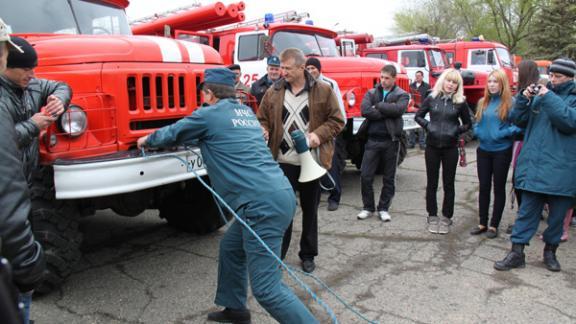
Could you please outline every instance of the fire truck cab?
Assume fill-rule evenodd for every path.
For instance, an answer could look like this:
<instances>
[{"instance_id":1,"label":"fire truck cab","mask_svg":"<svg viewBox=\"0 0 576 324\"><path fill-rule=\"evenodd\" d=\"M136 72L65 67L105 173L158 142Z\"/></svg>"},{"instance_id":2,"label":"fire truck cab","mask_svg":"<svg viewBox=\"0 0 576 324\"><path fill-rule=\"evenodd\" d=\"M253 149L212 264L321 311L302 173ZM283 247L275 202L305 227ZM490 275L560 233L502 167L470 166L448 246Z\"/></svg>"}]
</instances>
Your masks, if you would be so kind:
<instances>
[{"instance_id":1,"label":"fire truck cab","mask_svg":"<svg viewBox=\"0 0 576 324\"><path fill-rule=\"evenodd\" d=\"M360 51L360 56L386 59L401 64L407 72L411 82L414 81L416 72L421 71L424 75L424 81L428 83L433 87L443 70L449 66L445 58L443 51L437 46L428 44L411 44L409 45L390 46L380 47L371 47Z\"/></svg>"},{"instance_id":2,"label":"fire truck cab","mask_svg":"<svg viewBox=\"0 0 576 324\"><path fill-rule=\"evenodd\" d=\"M360 106L365 93L379 83L380 71L385 64L394 64L399 72L396 82L399 86L409 92L409 80L401 65L394 62L368 58L340 56L336 41L337 34L333 31L302 22L309 14L292 11L275 15L267 14L265 18L228 25L208 30L197 30L193 28L180 30L176 28L170 33L174 37L209 44L219 52L225 64L240 64L242 71L241 81L248 86L266 74L267 58L271 55L279 55L281 51L287 48L300 48L307 57L316 57L321 61L323 74L337 81L342 94L346 112L347 126L344 136L347 142L349 157L356 165L360 165L362 153L355 138L356 131L362 120ZM175 26L184 13L173 17L171 26L169 18L163 18L167 25L171 27ZM413 116L407 115L405 119L407 126L411 128L419 127L413 122Z\"/></svg>"},{"instance_id":3,"label":"fire truck cab","mask_svg":"<svg viewBox=\"0 0 576 324\"><path fill-rule=\"evenodd\" d=\"M81 255L79 249L83 234L78 229L80 217L94 214L96 210L112 208L118 215L135 216L147 209L158 209L161 217L179 228L198 233L206 233L218 229L224 223L209 192L205 190L187 169L192 166L201 177L207 174L198 148L177 148L168 152L163 151L151 152L144 158L136 148L136 140L160 127L168 125L193 112L201 103L197 85L203 80L203 71L210 67L222 66L222 60L218 52L208 46L153 36L132 36L124 10L128 4L128 0L73 0L63 1L41 0L21 0L0 2L0 12L13 33L26 38L34 45L39 57L39 64L35 71L38 77L66 82L73 89L73 98L67 112L47 130L40 134L41 164L33 176L31 223L36 237L44 247L47 257L46 280L38 290L42 293L54 289L68 276ZM178 162L173 156L179 156L185 163Z\"/></svg>"},{"instance_id":4,"label":"fire truck cab","mask_svg":"<svg viewBox=\"0 0 576 324\"><path fill-rule=\"evenodd\" d=\"M496 42L482 40L476 37L471 41L454 41L439 43L438 47L444 50L449 64L453 65L457 62L461 62L463 70L464 69L489 73L494 70L499 69L503 69L506 73L512 87L515 88L517 81L517 71L513 59L506 46Z\"/></svg>"}]
</instances>

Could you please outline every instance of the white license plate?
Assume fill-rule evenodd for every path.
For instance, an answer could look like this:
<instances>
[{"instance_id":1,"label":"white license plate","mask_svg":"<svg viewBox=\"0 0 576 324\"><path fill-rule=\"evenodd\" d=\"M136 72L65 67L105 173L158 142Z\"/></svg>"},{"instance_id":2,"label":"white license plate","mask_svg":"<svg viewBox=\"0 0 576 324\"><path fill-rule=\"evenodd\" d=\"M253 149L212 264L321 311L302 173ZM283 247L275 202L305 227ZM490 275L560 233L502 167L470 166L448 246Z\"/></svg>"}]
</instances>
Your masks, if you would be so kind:
<instances>
[{"instance_id":1,"label":"white license plate","mask_svg":"<svg viewBox=\"0 0 576 324\"><path fill-rule=\"evenodd\" d=\"M356 135L360 126L365 119L364 117L354 117L353 120L353 135Z\"/></svg>"},{"instance_id":2,"label":"white license plate","mask_svg":"<svg viewBox=\"0 0 576 324\"><path fill-rule=\"evenodd\" d=\"M414 119L415 115L416 114L410 113L408 113L403 115L403 121L404 123L403 128L404 130L408 130L415 129L420 127L416 122Z\"/></svg>"}]
</instances>

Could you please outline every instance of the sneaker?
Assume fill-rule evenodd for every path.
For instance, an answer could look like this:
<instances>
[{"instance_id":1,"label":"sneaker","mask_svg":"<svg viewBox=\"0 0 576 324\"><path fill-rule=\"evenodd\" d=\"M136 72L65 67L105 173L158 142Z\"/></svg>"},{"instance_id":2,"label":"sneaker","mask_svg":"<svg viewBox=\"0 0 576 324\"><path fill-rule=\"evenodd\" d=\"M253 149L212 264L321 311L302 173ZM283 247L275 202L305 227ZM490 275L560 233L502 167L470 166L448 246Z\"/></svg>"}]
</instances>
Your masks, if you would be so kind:
<instances>
[{"instance_id":1,"label":"sneaker","mask_svg":"<svg viewBox=\"0 0 576 324\"><path fill-rule=\"evenodd\" d=\"M334 211L338 209L339 205L339 203L334 201L328 201L327 210L330 211Z\"/></svg>"},{"instance_id":2,"label":"sneaker","mask_svg":"<svg viewBox=\"0 0 576 324\"><path fill-rule=\"evenodd\" d=\"M427 228L430 233L438 233L439 221L439 217L437 216L428 216L427 219Z\"/></svg>"},{"instance_id":3,"label":"sneaker","mask_svg":"<svg viewBox=\"0 0 576 324\"><path fill-rule=\"evenodd\" d=\"M384 222L388 222L391 221L391 217L389 213L386 211L379 211L379 215L380 219Z\"/></svg>"},{"instance_id":4,"label":"sneaker","mask_svg":"<svg viewBox=\"0 0 576 324\"><path fill-rule=\"evenodd\" d=\"M447 217L443 216L442 217L439 223L438 232L440 234L448 234L453 223L451 219Z\"/></svg>"},{"instance_id":5,"label":"sneaker","mask_svg":"<svg viewBox=\"0 0 576 324\"><path fill-rule=\"evenodd\" d=\"M357 216L358 219L362 220L367 218L371 216L372 214L372 212L367 210L362 210Z\"/></svg>"},{"instance_id":6,"label":"sneaker","mask_svg":"<svg viewBox=\"0 0 576 324\"><path fill-rule=\"evenodd\" d=\"M303 260L301 264L302 270L307 273L312 273L315 269L315 265L314 260L306 259L308 260Z\"/></svg>"}]
</instances>

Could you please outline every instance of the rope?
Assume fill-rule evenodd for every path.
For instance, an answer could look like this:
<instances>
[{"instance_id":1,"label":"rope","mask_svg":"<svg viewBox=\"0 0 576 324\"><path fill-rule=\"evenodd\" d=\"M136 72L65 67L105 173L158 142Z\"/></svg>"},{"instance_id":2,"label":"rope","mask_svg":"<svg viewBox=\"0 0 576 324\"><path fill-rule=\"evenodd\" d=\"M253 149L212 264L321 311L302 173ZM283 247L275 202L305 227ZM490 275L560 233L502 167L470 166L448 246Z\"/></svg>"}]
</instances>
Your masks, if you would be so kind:
<instances>
[{"instance_id":1,"label":"rope","mask_svg":"<svg viewBox=\"0 0 576 324\"><path fill-rule=\"evenodd\" d=\"M241 219L229 205L197 174L190 163L184 159L174 154L162 155L162 157L175 158L188 167L186 171L192 173L201 184L211 193L216 201L221 203L218 204L221 215L225 223L228 223L219 205L222 204L235 218L242 225L249 231L266 250L286 271L312 298L315 301L325 310L332 320L332 323L338 324L339 322L331 308L319 297L313 292L311 288L296 275L295 271L312 278L316 281L342 304L360 318L365 321L371 324L379 324L379 322L369 320L345 301L324 283L318 278L311 274L301 271L293 269L284 263L270 248L245 221ZM144 148L141 148L142 157L147 158L152 158L146 155ZM187 149L187 151L201 158L201 157L197 152Z\"/></svg>"}]
</instances>

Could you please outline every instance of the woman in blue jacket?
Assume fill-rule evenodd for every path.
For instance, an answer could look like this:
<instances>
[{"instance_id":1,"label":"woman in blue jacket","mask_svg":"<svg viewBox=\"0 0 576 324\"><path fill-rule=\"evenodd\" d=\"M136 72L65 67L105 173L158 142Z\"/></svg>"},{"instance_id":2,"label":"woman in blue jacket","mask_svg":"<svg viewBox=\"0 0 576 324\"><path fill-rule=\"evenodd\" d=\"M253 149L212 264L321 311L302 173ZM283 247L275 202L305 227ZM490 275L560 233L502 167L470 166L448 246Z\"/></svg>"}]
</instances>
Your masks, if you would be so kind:
<instances>
[{"instance_id":1,"label":"woman in blue jacket","mask_svg":"<svg viewBox=\"0 0 576 324\"><path fill-rule=\"evenodd\" d=\"M506 183L512 156L513 136L521 132L520 128L510 123L509 117L513 102L512 95L507 76L502 70L494 70L489 75L483 98L478 103L476 114L477 122L474 126L474 132L480 142L477 151L477 171L479 182L479 225L470 232L471 235L477 235L486 232L486 237L491 238L497 237L500 223L506 200ZM488 227L492 181L494 185L494 202L491 221Z\"/></svg>"}]
</instances>

